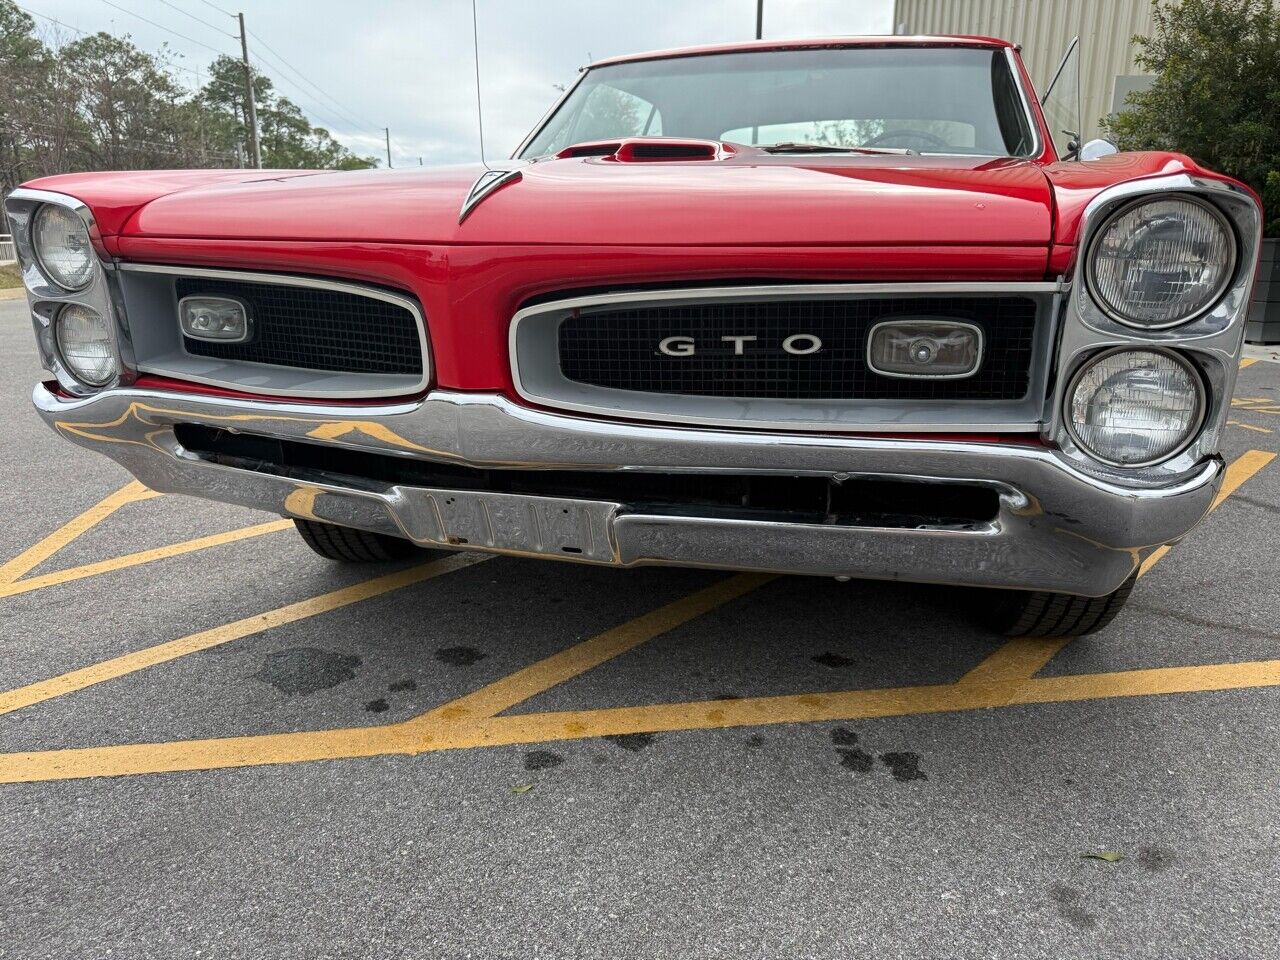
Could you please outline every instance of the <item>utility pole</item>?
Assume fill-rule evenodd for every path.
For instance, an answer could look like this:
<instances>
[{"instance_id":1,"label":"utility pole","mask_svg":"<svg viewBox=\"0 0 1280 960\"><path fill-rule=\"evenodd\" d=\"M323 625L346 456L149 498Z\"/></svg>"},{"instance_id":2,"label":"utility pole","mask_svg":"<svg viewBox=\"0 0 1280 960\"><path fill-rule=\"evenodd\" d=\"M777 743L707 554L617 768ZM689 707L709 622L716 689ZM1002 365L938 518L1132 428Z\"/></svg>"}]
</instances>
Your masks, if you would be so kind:
<instances>
[{"instance_id":1,"label":"utility pole","mask_svg":"<svg viewBox=\"0 0 1280 960\"><path fill-rule=\"evenodd\" d=\"M247 50L246 32L243 13L238 13L239 32L246 89L246 101L248 112L248 133L250 150L253 167L262 169L262 160L259 140L255 98L253 86L253 74Z\"/></svg>"},{"instance_id":2,"label":"utility pole","mask_svg":"<svg viewBox=\"0 0 1280 960\"><path fill-rule=\"evenodd\" d=\"M388 169L392 168L392 163L390 142L389 133L389 127L384 127L386 150L387 165Z\"/></svg>"},{"instance_id":3,"label":"utility pole","mask_svg":"<svg viewBox=\"0 0 1280 960\"><path fill-rule=\"evenodd\" d=\"M764 0L757 0L756 25L756 29L755 38L758 40L762 39L763 27L763 20Z\"/></svg>"}]
</instances>

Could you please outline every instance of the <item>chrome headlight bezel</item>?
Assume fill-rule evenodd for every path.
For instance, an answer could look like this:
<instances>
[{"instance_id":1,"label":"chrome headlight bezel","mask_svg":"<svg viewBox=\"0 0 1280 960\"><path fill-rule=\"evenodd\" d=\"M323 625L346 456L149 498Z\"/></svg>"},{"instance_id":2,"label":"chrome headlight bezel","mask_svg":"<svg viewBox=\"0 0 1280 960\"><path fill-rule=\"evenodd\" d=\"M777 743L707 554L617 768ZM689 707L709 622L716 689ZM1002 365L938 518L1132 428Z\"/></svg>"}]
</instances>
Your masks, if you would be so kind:
<instances>
[{"instance_id":1,"label":"chrome headlight bezel","mask_svg":"<svg viewBox=\"0 0 1280 960\"><path fill-rule=\"evenodd\" d=\"M1217 206L1189 192L1172 191L1160 193L1144 194L1110 209L1092 232L1083 259L1083 277L1090 297L1099 310L1111 319L1128 328L1143 331L1167 330L1190 323L1213 310L1235 279L1239 263L1240 242L1231 223ZM1176 319L1160 323L1146 323L1126 314L1100 293L1096 272L1098 248L1108 230L1115 221L1139 207L1176 199L1194 205L1207 213L1221 229L1227 242L1227 260L1221 276L1212 293L1200 306Z\"/></svg>"},{"instance_id":2,"label":"chrome headlight bezel","mask_svg":"<svg viewBox=\"0 0 1280 960\"><path fill-rule=\"evenodd\" d=\"M1065 463L1091 477L1132 489L1163 488L1198 470L1206 458L1219 456L1235 383L1261 238L1262 215L1257 199L1245 186L1224 178L1182 171L1126 180L1103 189L1084 206L1078 230L1079 242L1069 273L1062 276L1064 301L1057 332L1056 381L1045 402L1041 438ZM1190 197L1216 209L1230 223L1237 246L1235 266L1227 286L1208 310L1175 327L1152 329L1119 322L1102 309L1086 283L1086 256L1099 229L1117 210L1139 202L1173 196ZM1142 466L1117 466L1102 462L1080 447L1066 424L1067 389L1075 387L1074 375L1082 365L1105 350L1120 348L1172 349L1197 369L1205 389L1205 412L1198 434L1181 451L1158 462Z\"/></svg>"},{"instance_id":3,"label":"chrome headlight bezel","mask_svg":"<svg viewBox=\"0 0 1280 960\"><path fill-rule=\"evenodd\" d=\"M1105 466L1128 470L1154 466L1171 461L1190 447L1199 438L1208 414L1208 394L1203 373L1191 359L1171 349L1134 343L1103 350L1087 356L1079 363L1069 379L1064 393L1062 414L1064 427L1074 444L1084 453ZM1125 353L1148 353L1167 357L1186 371L1195 389L1196 415L1181 441L1174 447L1158 456L1143 461L1127 462L1104 457L1079 436L1070 412L1078 386L1086 373L1098 363L1109 357Z\"/></svg>"},{"instance_id":4,"label":"chrome headlight bezel","mask_svg":"<svg viewBox=\"0 0 1280 960\"><path fill-rule=\"evenodd\" d=\"M5 198L4 207L12 230L20 271L27 295L41 366L55 378L61 391L81 398L134 381L137 373L128 327L116 284L116 265L103 253L97 225L91 209L79 199L62 193L19 186ZM33 245L33 221L42 208L50 205L62 207L82 222L90 238L93 263L89 281L79 290L69 290L50 276ZM72 303L85 306L106 320L117 369L111 379L101 384L89 384L78 378L66 364L57 343L55 321L60 311Z\"/></svg>"}]
</instances>

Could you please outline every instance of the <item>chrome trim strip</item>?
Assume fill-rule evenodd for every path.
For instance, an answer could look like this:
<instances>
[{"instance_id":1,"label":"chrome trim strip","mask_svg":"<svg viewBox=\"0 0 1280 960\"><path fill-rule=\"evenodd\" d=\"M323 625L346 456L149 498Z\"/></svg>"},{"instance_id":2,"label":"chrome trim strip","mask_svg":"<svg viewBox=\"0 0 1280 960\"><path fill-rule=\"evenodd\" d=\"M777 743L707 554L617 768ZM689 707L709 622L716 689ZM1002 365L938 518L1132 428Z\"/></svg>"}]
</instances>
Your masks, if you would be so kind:
<instances>
[{"instance_id":1,"label":"chrome trim strip","mask_svg":"<svg viewBox=\"0 0 1280 960\"><path fill-rule=\"evenodd\" d=\"M729 287L712 287L621 292L548 301L519 310L512 318L508 335L509 363L517 395L535 404L561 410L629 420L708 426L722 426L768 430L878 432L988 432L1025 433L1039 430L1043 422L1039 417L1011 422L961 422L881 421L860 422L844 421L763 420L741 417L731 419L577 402L539 393L529 385L520 370L519 328L524 321L549 313L627 304L790 299L800 296L824 297L892 295L913 296L967 294L975 295L1008 294L1062 294L1068 288L1061 282L959 282L807 284ZM636 397L673 397L678 395L636 391ZM824 401L779 401L786 404L812 404ZM1040 317L1037 322L1052 322L1053 318ZM860 402L841 400L842 405Z\"/></svg>"},{"instance_id":2,"label":"chrome trim strip","mask_svg":"<svg viewBox=\"0 0 1280 960\"><path fill-rule=\"evenodd\" d=\"M119 263L121 271L228 280L236 280L337 291L393 304L408 310L415 319L422 356L422 375L416 382L406 387L407 376L370 374L365 376L396 376L397 384L392 388L352 391L327 392L322 390L256 389L251 385L194 376L186 372L174 373L143 363L137 365L140 371L176 377L193 382L226 387L249 393L258 393L264 396L358 398L408 395L425 390L431 380L433 366L425 318L416 300L410 297L367 285L297 275L136 263ZM245 366L256 366L265 369L307 370L321 376L327 373L341 375L342 371L323 371L279 365L245 362Z\"/></svg>"},{"instance_id":3,"label":"chrome trim strip","mask_svg":"<svg viewBox=\"0 0 1280 960\"><path fill-rule=\"evenodd\" d=\"M569 84L560 97L556 99L531 130L515 149L509 159L515 160L535 158L524 158L522 154L536 137L551 121L562 106L585 79L592 67L588 65L580 68L578 76L573 83Z\"/></svg>"},{"instance_id":4,"label":"chrome trim strip","mask_svg":"<svg viewBox=\"0 0 1280 960\"><path fill-rule=\"evenodd\" d=\"M1025 116L1030 127L1032 138L1032 151L1020 159L1034 159L1040 156L1044 147L1042 140L1040 125L1036 122L1037 116L1031 106L1032 101L1028 96L1027 86L1022 73L1018 68L1018 61L1012 48L1004 47L1005 58L1021 100Z\"/></svg>"}]
</instances>

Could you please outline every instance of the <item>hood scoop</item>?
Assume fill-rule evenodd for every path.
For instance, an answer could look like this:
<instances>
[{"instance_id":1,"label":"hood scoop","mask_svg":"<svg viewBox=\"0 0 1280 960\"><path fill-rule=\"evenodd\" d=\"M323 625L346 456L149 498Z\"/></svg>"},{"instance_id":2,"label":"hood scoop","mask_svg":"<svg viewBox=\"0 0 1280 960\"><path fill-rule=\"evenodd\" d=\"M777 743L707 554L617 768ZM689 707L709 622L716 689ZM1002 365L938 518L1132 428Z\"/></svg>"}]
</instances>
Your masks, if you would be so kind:
<instances>
[{"instance_id":1,"label":"hood scoop","mask_svg":"<svg viewBox=\"0 0 1280 960\"><path fill-rule=\"evenodd\" d=\"M556 155L558 159L583 158L599 158L607 161L622 162L645 162L718 160L726 158L736 152L730 144L708 140L666 138L636 138L622 140L585 142L570 146Z\"/></svg>"}]
</instances>

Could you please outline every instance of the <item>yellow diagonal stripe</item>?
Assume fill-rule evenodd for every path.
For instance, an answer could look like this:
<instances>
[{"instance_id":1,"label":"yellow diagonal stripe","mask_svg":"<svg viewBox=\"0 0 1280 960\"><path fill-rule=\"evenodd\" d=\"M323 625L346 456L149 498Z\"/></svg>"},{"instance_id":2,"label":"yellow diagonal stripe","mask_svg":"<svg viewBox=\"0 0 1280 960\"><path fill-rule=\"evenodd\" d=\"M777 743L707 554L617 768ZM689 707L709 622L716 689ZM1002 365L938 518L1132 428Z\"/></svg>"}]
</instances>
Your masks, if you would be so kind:
<instances>
[{"instance_id":1,"label":"yellow diagonal stripe","mask_svg":"<svg viewBox=\"0 0 1280 960\"><path fill-rule=\"evenodd\" d=\"M0 599L144 564L292 528L294 524L289 520L277 520L116 557L37 576L29 576L7 584L0 582Z\"/></svg>"},{"instance_id":2,"label":"yellow diagonal stripe","mask_svg":"<svg viewBox=\"0 0 1280 960\"><path fill-rule=\"evenodd\" d=\"M105 498L16 557L0 566L0 585L11 583L51 557L59 550L126 504L155 497L161 495L148 489L137 481L133 481Z\"/></svg>"}]
</instances>

